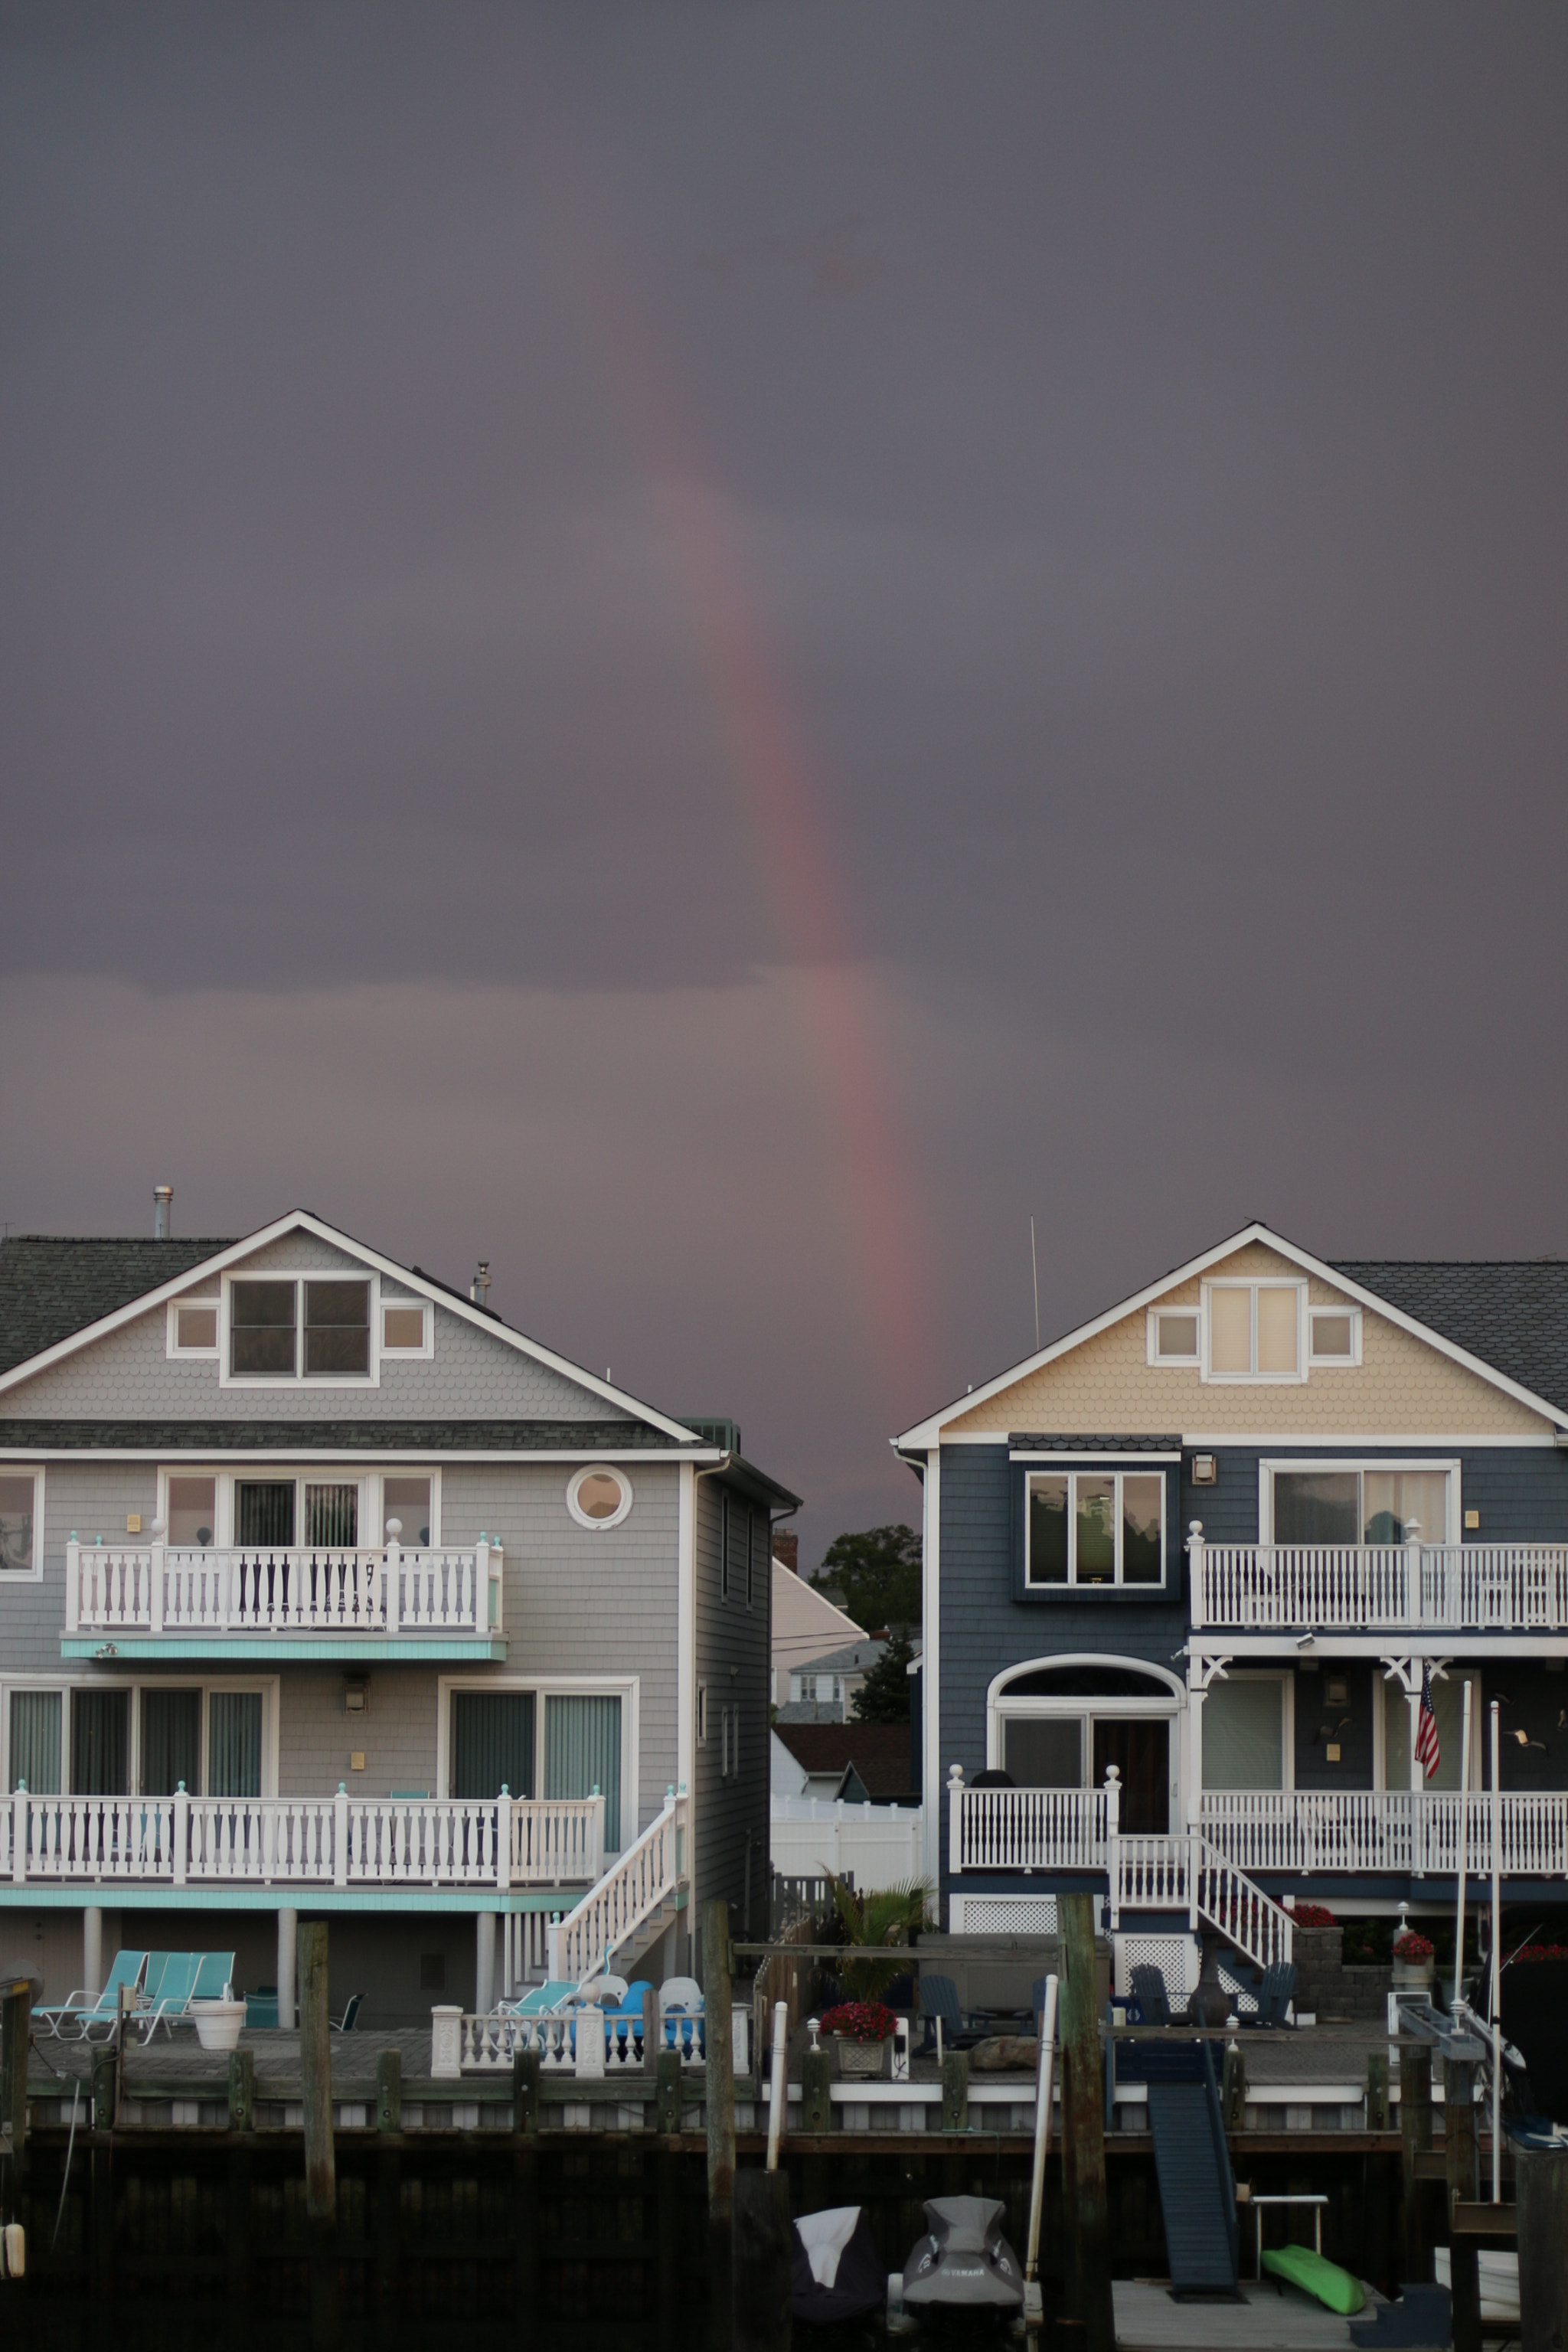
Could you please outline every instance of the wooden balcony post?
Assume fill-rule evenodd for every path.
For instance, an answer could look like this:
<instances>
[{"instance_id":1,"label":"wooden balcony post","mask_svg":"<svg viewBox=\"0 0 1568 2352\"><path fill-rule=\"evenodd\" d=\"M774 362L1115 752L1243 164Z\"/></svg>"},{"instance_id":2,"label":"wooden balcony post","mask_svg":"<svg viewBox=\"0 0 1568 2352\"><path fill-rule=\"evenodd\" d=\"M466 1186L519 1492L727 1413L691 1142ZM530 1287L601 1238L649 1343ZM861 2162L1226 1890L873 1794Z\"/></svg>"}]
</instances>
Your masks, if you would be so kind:
<instances>
[{"instance_id":1,"label":"wooden balcony post","mask_svg":"<svg viewBox=\"0 0 1568 2352\"><path fill-rule=\"evenodd\" d=\"M66 1548L66 1633L73 1635L80 1630L80 1548L77 1531L72 1528Z\"/></svg>"},{"instance_id":2,"label":"wooden balcony post","mask_svg":"<svg viewBox=\"0 0 1568 2352\"><path fill-rule=\"evenodd\" d=\"M474 1632L485 1631L489 1607L489 1558L490 1549L487 1536L481 1531L476 1549L473 1595L471 1602L471 1622Z\"/></svg>"},{"instance_id":3,"label":"wooden balcony post","mask_svg":"<svg viewBox=\"0 0 1568 2352\"><path fill-rule=\"evenodd\" d=\"M166 1554L166 1521L155 1517L151 1523L152 1541L149 1555L150 1592L149 1597L149 1622L151 1631L154 1635L163 1633L164 1623L164 1586Z\"/></svg>"},{"instance_id":4,"label":"wooden balcony post","mask_svg":"<svg viewBox=\"0 0 1568 2352\"><path fill-rule=\"evenodd\" d=\"M963 1799L964 1783L962 1765L955 1762L951 1768L948 1780L950 1871L955 1874L963 1871Z\"/></svg>"},{"instance_id":5,"label":"wooden balcony post","mask_svg":"<svg viewBox=\"0 0 1568 2352\"><path fill-rule=\"evenodd\" d=\"M1205 1626L1205 1549L1204 1523L1194 1518L1190 1522L1186 1544L1189 1558L1190 1623L1194 1631Z\"/></svg>"},{"instance_id":6,"label":"wooden balcony post","mask_svg":"<svg viewBox=\"0 0 1568 2352\"><path fill-rule=\"evenodd\" d=\"M1405 1544L1405 1570L1408 1585L1405 1612L1406 1622L1415 1625L1424 1624L1426 1617L1424 1586L1420 1522L1412 1520L1406 1523Z\"/></svg>"}]
</instances>

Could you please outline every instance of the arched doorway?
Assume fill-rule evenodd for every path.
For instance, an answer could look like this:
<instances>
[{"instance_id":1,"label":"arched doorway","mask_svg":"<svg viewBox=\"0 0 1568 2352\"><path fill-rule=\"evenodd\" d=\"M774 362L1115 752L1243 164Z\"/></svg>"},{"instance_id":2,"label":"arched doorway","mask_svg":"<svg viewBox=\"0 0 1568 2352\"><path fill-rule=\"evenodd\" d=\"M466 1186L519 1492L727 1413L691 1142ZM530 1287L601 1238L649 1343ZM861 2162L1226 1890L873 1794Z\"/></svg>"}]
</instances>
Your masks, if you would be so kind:
<instances>
[{"instance_id":1,"label":"arched doorway","mask_svg":"<svg viewBox=\"0 0 1568 2352\"><path fill-rule=\"evenodd\" d=\"M1100 1656L1037 1660L1008 1670L994 1681L988 1694L988 1763L1005 1769L1021 1787L1103 1786L1110 1767L1116 1768L1121 1789L1120 1826L1126 1834L1168 1834L1177 1801L1177 1750L1173 1720L1185 1701L1183 1685L1163 1669L1142 1662Z\"/></svg>"}]
</instances>

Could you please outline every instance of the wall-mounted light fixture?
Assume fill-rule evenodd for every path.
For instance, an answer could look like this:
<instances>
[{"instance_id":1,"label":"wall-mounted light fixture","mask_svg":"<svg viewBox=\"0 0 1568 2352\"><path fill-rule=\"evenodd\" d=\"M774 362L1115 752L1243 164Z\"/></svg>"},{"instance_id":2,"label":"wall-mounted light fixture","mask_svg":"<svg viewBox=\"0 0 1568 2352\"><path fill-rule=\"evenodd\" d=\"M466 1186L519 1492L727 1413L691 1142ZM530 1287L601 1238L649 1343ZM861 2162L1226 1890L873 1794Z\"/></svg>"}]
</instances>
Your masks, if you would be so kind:
<instances>
[{"instance_id":1,"label":"wall-mounted light fixture","mask_svg":"<svg viewBox=\"0 0 1568 2352\"><path fill-rule=\"evenodd\" d=\"M1217 1483L1217 1456L1211 1453L1200 1453L1192 1457L1192 1483L1195 1486L1211 1486Z\"/></svg>"},{"instance_id":2,"label":"wall-mounted light fixture","mask_svg":"<svg viewBox=\"0 0 1568 2352\"><path fill-rule=\"evenodd\" d=\"M368 1711L368 1676L346 1676L344 1687L344 1709L351 1714L363 1715Z\"/></svg>"}]
</instances>

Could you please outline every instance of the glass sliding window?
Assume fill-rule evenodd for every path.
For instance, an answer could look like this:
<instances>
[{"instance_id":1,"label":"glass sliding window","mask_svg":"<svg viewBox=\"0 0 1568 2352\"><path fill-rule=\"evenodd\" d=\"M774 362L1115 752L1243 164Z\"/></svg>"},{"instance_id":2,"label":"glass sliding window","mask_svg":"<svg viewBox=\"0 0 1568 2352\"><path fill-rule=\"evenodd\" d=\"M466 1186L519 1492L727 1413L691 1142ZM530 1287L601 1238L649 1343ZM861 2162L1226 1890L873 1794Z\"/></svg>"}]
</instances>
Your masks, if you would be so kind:
<instances>
[{"instance_id":1,"label":"glass sliding window","mask_svg":"<svg viewBox=\"0 0 1568 2352\"><path fill-rule=\"evenodd\" d=\"M1369 1545L1403 1543L1408 1540L1411 1528L1418 1526L1422 1542L1437 1546L1447 1541L1447 1500L1448 1479L1444 1472L1375 1472L1370 1469L1363 1473L1363 1540Z\"/></svg>"},{"instance_id":2,"label":"glass sliding window","mask_svg":"<svg viewBox=\"0 0 1568 2352\"><path fill-rule=\"evenodd\" d=\"M1362 1540L1359 1473L1306 1472L1275 1472L1273 1478L1275 1542L1282 1544L1327 1545L1354 1545Z\"/></svg>"},{"instance_id":3,"label":"glass sliding window","mask_svg":"<svg viewBox=\"0 0 1568 2352\"><path fill-rule=\"evenodd\" d=\"M428 1476L388 1478L383 1481L383 1535L387 1518L397 1517L401 1523L399 1541L405 1548L426 1548L431 1543L432 1511L431 1507L432 1481Z\"/></svg>"},{"instance_id":4,"label":"glass sliding window","mask_svg":"<svg viewBox=\"0 0 1568 2352\"><path fill-rule=\"evenodd\" d=\"M131 1693L128 1689L95 1690L78 1688L71 1692L71 1787L74 1793L121 1795L129 1794L129 1741Z\"/></svg>"},{"instance_id":5,"label":"glass sliding window","mask_svg":"<svg viewBox=\"0 0 1568 2352\"><path fill-rule=\"evenodd\" d=\"M1283 1681L1278 1677L1254 1680L1235 1677L1212 1683L1202 1706L1202 1777L1205 1789L1217 1790L1280 1790L1283 1787Z\"/></svg>"},{"instance_id":6,"label":"glass sliding window","mask_svg":"<svg viewBox=\"0 0 1568 2352\"><path fill-rule=\"evenodd\" d=\"M0 1475L0 1571L32 1573L35 1566L37 1480L32 1475Z\"/></svg>"},{"instance_id":7,"label":"glass sliding window","mask_svg":"<svg viewBox=\"0 0 1568 2352\"><path fill-rule=\"evenodd\" d=\"M369 1375L369 1285L363 1281L306 1281L305 1286L305 1375Z\"/></svg>"},{"instance_id":8,"label":"glass sliding window","mask_svg":"<svg viewBox=\"0 0 1568 2352\"><path fill-rule=\"evenodd\" d=\"M1209 1293L1210 1372L1222 1375L1246 1375L1252 1370L1251 1291L1245 1287L1216 1287Z\"/></svg>"},{"instance_id":9,"label":"glass sliding window","mask_svg":"<svg viewBox=\"0 0 1568 2352\"><path fill-rule=\"evenodd\" d=\"M1059 1473L1029 1474L1026 1484L1026 1583L1034 1589L1057 1585L1160 1584L1164 1575L1163 1530L1164 1479L1160 1474L1132 1472Z\"/></svg>"},{"instance_id":10,"label":"glass sliding window","mask_svg":"<svg viewBox=\"0 0 1568 2352\"><path fill-rule=\"evenodd\" d=\"M456 1798L495 1799L504 1784L512 1797L531 1797L534 1792L535 1698L532 1692L458 1692L451 1696L451 1795Z\"/></svg>"},{"instance_id":11,"label":"glass sliding window","mask_svg":"<svg viewBox=\"0 0 1568 2352\"><path fill-rule=\"evenodd\" d=\"M167 1524L167 1544L172 1548L203 1548L214 1542L216 1524L216 1478L171 1476L168 1482Z\"/></svg>"},{"instance_id":12,"label":"glass sliding window","mask_svg":"<svg viewBox=\"0 0 1568 2352\"><path fill-rule=\"evenodd\" d=\"M329 1484L306 1483L304 1493L305 1543L309 1546L337 1549L353 1549L357 1544L358 1485L347 1482Z\"/></svg>"},{"instance_id":13,"label":"glass sliding window","mask_svg":"<svg viewBox=\"0 0 1568 2352\"><path fill-rule=\"evenodd\" d=\"M261 1795L262 1697L260 1692L214 1692L209 1699L208 1755L208 1794L225 1797L250 1797Z\"/></svg>"},{"instance_id":14,"label":"glass sliding window","mask_svg":"<svg viewBox=\"0 0 1568 2352\"><path fill-rule=\"evenodd\" d=\"M289 1549L294 1541L295 1483L290 1481L237 1482L235 1491L236 1540L240 1547Z\"/></svg>"},{"instance_id":15,"label":"glass sliding window","mask_svg":"<svg viewBox=\"0 0 1568 2352\"><path fill-rule=\"evenodd\" d=\"M1003 1718L1005 1769L1021 1787L1075 1788L1084 1785L1084 1757L1083 1717L1006 1717Z\"/></svg>"},{"instance_id":16,"label":"glass sliding window","mask_svg":"<svg viewBox=\"0 0 1568 2352\"><path fill-rule=\"evenodd\" d=\"M547 1696L545 1703L545 1798L586 1798L596 1785L605 1798L605 1839L608 1851L620 1848L621 1702L618 1696Z\"/></svg>"},{"instance_id":17,"label":"glass sliding window","mask_svg":"<svg viewBox=\"0 0 1568 2352\"><path fill-rule=\"evenodd\" d=\"M230 1289L231 1373L237 1375L294 1375L296 1371L296 1285L291 1281L235 1281Z\"/></svg>"},{"instance_id":18,"label":"glass sliding window","mask_svg":"<svg viewBox=\"0 0 1568 2352\"><path fill-rule=\"evenodd\" d=\"M13 1688L10 1696L9 1732L9 1786L14 1791L24 1780L30 1793L58 1794L61 1789L62 1693L58 1690L32 1691Z\"/></svg>"},{"instance_id":19,"label":"glass sliding window","mask_svg":"<svg viewBox=\"0 0 1568 2352\"><path fill-rule=\"evenodd\" d=\"M203 1696L200 1688L147 1688L142 1694L141 1783L143 1795L173 1795L182 1781L189 1794L201 1792L201 1726Z\"/></svg>"}]
</instances>

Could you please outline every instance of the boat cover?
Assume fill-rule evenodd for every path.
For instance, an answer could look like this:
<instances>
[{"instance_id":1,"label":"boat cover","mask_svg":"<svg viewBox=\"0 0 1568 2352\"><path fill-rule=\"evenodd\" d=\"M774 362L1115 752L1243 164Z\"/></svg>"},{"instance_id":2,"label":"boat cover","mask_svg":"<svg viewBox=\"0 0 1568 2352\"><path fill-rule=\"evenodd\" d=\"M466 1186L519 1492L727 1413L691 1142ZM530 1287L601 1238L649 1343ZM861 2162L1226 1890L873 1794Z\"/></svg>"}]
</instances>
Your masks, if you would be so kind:
<instances>
[{"instance_id":1,"label":"boat cover","mask_svg":"<svg viewBox=\"0 0 1568 2352\"><path fill-rule=\"evenodd\" d=\"M851 2318L881 2307L886 2296L887 2274L863 2208L851 2206L803 2216L793 2223L795 2238L791 2275L791 2310L795 2318L819 2325Z\"/></svg>"},{"instance_id":2,"label":"boat cover","mask_svg":"<svg viewBox=\"0 0 1568 2352\"><path fill-rule=\"evenodd\" d=\"M902 2275L906 2308L1020 2310L1024 2301L1023 2273L1017 2256L1002 2233L1000 2224L1005 2209L1001 2201L975 2197L954 2197L926 2201L924 2209L929 2231L910 2252Z\"/></svg>"}]
</instances>

